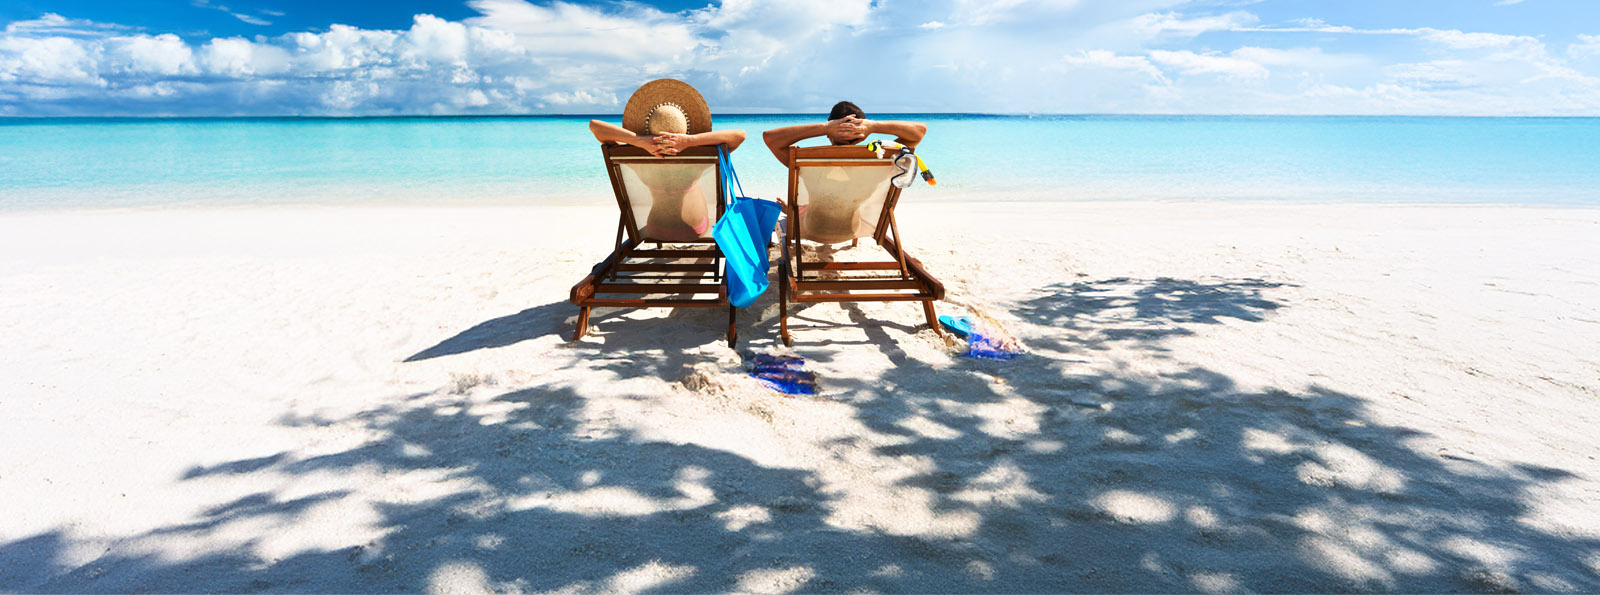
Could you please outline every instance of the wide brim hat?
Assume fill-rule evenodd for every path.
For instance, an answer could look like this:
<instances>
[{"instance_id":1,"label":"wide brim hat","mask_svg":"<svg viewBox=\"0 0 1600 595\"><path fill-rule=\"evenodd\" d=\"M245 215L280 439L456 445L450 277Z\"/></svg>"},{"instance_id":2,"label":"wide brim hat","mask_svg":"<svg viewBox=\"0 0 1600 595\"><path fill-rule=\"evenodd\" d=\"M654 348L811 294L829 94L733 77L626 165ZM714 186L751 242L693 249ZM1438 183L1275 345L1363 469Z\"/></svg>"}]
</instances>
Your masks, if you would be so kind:
<instances>
[{"instance_id":1,"label":"wide brim hat","mask_svg":"<svg viewBox=\"0 0 1600 595\"><path fill-rule=\"evenodd\" d=\"M657 107L669 104L679 108L687 120L687 134L696 134L708 132L712 129L710 109L701 94L689 84L675 79L659 79L643 84L629 99L623 112L622 127L637 134L654 134L658 132L650 130L648 125L651 114Z\"/></svg>"}]
</instances>

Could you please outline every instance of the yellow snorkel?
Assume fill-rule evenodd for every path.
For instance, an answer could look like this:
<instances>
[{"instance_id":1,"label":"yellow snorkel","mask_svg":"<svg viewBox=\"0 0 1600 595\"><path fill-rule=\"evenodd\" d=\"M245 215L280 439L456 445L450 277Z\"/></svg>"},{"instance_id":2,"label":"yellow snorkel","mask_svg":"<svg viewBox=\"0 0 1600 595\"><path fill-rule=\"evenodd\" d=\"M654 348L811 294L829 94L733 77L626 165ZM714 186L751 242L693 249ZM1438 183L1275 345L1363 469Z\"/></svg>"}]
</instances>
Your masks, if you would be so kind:
<instances>
[{"instance_id":1,"label":"yellow snorkel","mask_svg":"<svg viewBox=\"0 0 1600 595\"><path fill-rule=\"evenodd\" d=\"M907 173L914 171L919 172L922 178L930 185L937 185L936 180L924 161L909 148L894 142L874 140L868 143L867 148L881 158L886 149L899 149L900 153L895 157L895 165L901 169L902 173L895 176L892 180L895 186L901 188L907 188L914 182L915 176L908 178L903 183L898 180Z\"/></svg>"},{"instance_id":2,"label":"yellow snorkel","mask_svg":"<svg viewBox=\"0 0 1600 595\"><path fill-rule=\"evenodd\" d=\"M921 158L913 153L922 178L930 185L938 185L930 169L925 164Z\"/></svg>"}]
</instances>

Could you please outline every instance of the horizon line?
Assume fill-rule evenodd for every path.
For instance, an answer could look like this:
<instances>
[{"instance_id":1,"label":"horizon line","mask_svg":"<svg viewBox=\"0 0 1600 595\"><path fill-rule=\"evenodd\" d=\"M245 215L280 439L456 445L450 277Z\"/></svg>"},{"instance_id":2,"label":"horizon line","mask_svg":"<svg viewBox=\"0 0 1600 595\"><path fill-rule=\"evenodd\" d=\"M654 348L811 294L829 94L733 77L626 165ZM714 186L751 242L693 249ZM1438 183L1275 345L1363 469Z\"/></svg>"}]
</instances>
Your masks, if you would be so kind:
<instances>
[{"instance_id":1,"label":"horizon line","mask_svg":"<svg viewBox=\"0 0 1600 595\"><path fill-rule=\"evenodd\" d=\"M500 114L382 114L356 115L154 115L0 115L0 121L39 120L364 120L401 119L514 119L619 118L621 113L530 114L504 113ZM1214 118L1238 117L1255 118L1424 118L1593 119L1600 118L1600 114L1590 115L1514 115L1450 114L1275 114L1253 113L1179 113L1145 112L1129 113L1061 112L1007 113L999 112L879 112L884 116L961 116L1011 118L1088 117L1181 117ZM825 112L713 112L712 116L749 117L827 116Z\"/></svg>"}]
</instances>

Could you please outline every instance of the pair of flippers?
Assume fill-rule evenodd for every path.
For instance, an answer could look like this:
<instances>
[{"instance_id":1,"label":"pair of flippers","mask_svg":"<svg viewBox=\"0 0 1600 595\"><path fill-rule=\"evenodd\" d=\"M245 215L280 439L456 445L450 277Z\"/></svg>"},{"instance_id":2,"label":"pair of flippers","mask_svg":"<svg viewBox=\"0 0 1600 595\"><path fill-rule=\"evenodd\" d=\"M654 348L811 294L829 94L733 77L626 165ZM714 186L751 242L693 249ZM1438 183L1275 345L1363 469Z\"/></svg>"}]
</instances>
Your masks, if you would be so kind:
<instances>
[{"instance_id":1,"label":"pair of flippers","mask_svg":"<svg viewBox=\"0 0 1600 595\"><path fill-rule=\"evenodd\" d=\"M942 326L957 336L967 340L968 348L964 355L978 359L1011 359L1025 352L1020 343L1006 331L998 326L973 317L954 317L947 315L942 315L937 318Z\"/></svg>"},{"instance_id":2,"label":"pair of flippers","mask_svg":"<svg viewBox=\"0 0 1600 595\"><path fill-rule=\"evenodd\" d=\"M748 374L772 390L786 394L817 394L816 373L805 369L806 360L801 356L787 353L779 354L756 353L749 356L745 363ZM944 328L968 341L967 356L978 359L1011 359L1025 352L1020 343L1003 330L974 317L954 317L946 315L938 318Z\"/></svg>"}]
</instances>

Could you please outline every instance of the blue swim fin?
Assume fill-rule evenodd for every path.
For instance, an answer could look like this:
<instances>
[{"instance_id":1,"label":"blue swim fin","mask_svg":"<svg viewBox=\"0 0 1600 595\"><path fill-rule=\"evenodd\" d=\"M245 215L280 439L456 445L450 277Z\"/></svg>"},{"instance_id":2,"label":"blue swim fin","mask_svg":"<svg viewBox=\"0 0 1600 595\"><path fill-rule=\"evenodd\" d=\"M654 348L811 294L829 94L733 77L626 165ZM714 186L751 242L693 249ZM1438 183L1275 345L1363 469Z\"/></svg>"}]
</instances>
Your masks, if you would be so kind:
<instances>
[{"instance_id":1,"label":"blue swim fin","mask_svg":"<svg viewBox=\"0 0 1600 595\"><path fill-rule=\"evenodd\" d=\"M938 319L941 325L951 332L962 338L968 337L972 331L973 320L968 317L954 317L947 315L940 315Z\"/></svg>"}]
</instances>

